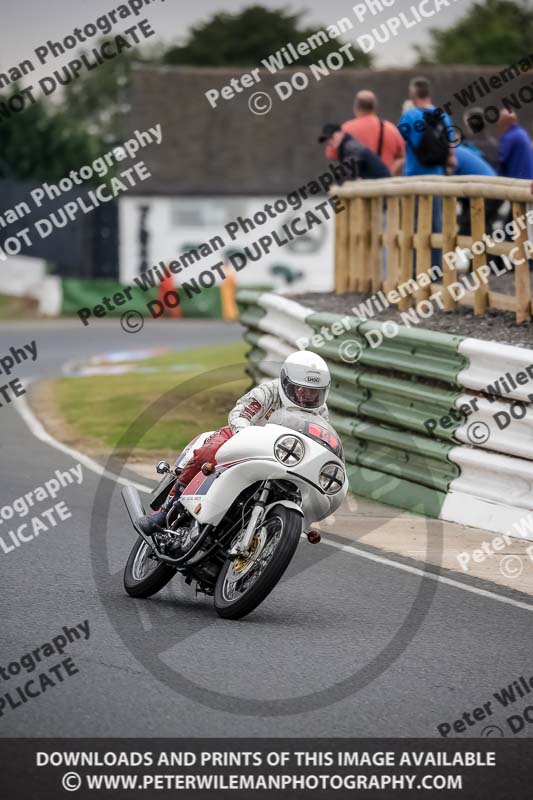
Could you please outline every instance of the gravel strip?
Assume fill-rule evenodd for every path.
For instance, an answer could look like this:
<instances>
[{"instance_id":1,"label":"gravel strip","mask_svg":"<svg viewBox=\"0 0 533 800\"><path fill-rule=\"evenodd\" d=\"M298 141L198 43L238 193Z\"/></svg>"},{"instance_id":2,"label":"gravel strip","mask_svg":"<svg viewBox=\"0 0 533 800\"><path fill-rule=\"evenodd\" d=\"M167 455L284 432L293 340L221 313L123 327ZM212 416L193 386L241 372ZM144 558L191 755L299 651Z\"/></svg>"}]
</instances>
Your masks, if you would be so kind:
<instances>
[{"instance_id":1,"label":"gravel strip","mask_svg":"<svg viewBox=\"0 0 533 800\"><path fill-rule=\"evenodd\" d=\"M468 337L526 348L533 349L533 322L523 323L517 326L514 313L490 309L482 316L475 316L471 308L459 305L454 312L445 313L434 303L435 312L426 320L419 316L420 322L416 327L439 332ZM341 314L350 314L352 309L372 296L368 293L354 292L345 294L309 292L304 294L290 295L290 299L319 311L324 311ZM401 313L396 307L392 306L382 311L375 310L374 316L368 318L382 321L389 320L402 324ZM498 291L503 290L498 285Z\"/></svg>"}]
</instances>

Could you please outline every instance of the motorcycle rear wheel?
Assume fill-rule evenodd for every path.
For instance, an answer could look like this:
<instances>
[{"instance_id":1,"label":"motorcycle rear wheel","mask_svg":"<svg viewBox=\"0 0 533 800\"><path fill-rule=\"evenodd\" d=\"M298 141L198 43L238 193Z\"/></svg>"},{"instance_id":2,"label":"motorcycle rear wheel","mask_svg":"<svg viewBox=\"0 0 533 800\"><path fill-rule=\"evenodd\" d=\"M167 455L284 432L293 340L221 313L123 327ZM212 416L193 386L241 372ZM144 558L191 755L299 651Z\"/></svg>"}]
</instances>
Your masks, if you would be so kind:
<instances>
[{"instance_id":1,"label":"motorcycle rear wheel","mask_svg":"<svg viewBox=\"0 0 533 800\"><path fill-rule=\"evenodd\" d=\"M245 560L239 559L235 561L228 559L223 566L218 576L214 593L214 606L220 617L227 619L239 619L250 613L264 600L277 584L291 561L299 542L302 529L302 516L297 512L280 505L272 508L261 527L267 531L267 538L259 554L255 567L255 573L259 568L259 574L254 574L254 565L248 568ZM242 570L243 579L238 580L239 570ZM259 535L259 531L252 544L252 548ZM269 559L263 564L267 555ZM246 579L249 585L243 584Z\"/></svg>"},{"instance_id":2,"label":"motorcycle rear wheel","mask_svg":"<svg viewBox=\"0 0 533 800\"><path fill-rule=\"evenodd\" d=\"M170 565L150 558L150 547L143 538L139 536L131 551L124 569L124 588L130 596L138 598L147 598L159 592L176 574L176 569Z\"/></svg>"}]
</instances>

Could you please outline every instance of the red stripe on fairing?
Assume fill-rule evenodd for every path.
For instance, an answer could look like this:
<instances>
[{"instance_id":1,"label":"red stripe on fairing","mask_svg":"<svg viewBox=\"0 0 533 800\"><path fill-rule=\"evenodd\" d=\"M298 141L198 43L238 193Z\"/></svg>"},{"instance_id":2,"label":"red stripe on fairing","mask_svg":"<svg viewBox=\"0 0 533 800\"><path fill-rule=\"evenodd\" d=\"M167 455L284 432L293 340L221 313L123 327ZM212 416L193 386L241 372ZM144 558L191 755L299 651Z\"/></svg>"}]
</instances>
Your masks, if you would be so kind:
<instances>
[{"instance_id":1,"label":"red stripe on fairing","mask_svg":"<svg viewBox=\"0 0 533 800\"><path fill-rule=\"evenodd\" d=\"M234 465L244 463L255 460L266 460L262 457L250 457L248 458L241 459L231 462L227 462L218 466L217 469L223 468L227 468ZM272 459L265 459L268 460L274 460Z\"/></svg>"},{"instance_id":2,"label":"red stripe on fairing","mask_svg":"<svg viewBox=\"0 0 533 800\"><path fill-rule=\"evenodd\" d=\"M263 460L276 461L272 458L252 457L222 464L216 466L215 474L205 476L201 471L191 480L182 493L182 495L196 495L206 493L214 479L226 469L232 466L256 460ZM208 486L203 486L206 482Z\"/></svg>"},{"instance_id":3,"label":"red stripe on fairing","mask_svg":"<svg viewBox=\"0 0 533 800\"><path fill-rule=\"evenodd\" d=\"M251 457L234 461L235 462L227 462L217 467L217 470L221 468L226 468L237 464L246 463L246 462L259 460L260 461L275 461L275 459L271 457L265 457L260 456L256 457Z\"/></svg>"},{"instance_id":4,"label":"red stripe on fairing","mask_svg":"<svg viewBox=\"0 0 533 800\"><path fill-rule=\"evenodd\" d=\"M200 471L189 483L186 487L182 493L182 495L194 495L198 493L197 489L198 490L206 479L206 476Z\"/></svg>"}]
</instances>

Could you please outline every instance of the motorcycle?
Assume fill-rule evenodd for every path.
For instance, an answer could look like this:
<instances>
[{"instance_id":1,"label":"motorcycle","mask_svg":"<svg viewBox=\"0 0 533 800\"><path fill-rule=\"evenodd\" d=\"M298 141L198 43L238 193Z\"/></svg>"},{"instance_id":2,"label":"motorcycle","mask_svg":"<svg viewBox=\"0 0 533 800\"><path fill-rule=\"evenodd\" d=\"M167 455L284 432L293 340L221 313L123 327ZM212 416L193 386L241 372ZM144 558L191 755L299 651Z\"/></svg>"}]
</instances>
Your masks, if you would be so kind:
<instances>
[{"instance_id":1,"label":"motorcycle","mask_svg":"<svg viewBox=\"0 0 533 800\"><path fill-rule=\"evenodd\" d=\"M122 495L132 523L138 535L125 566L124 583L127 594L137 598L147 598L158 592L179 572L188 585L195 581L197 591L214 597L214 606L220 617L238 620L253 611L271 592L289 565L304 530L310 543L320 542L320 534L309 526L332 514L343 503L348 487L342 445L336 431L322 418L296 409L281 409L273 413L265 426L251 426L237 433L219 448L216 464L205 463L168 511L164 529L152 535L145 535L135 521L146 512L134 486L124 487ZM200 446L212 432L199 436L180 454L172 470L168 462L160 462L156 471L164 476L150 497L150 507L155 510L165 502L176 479L196 448Z\"/></svg>"}]
</instances>

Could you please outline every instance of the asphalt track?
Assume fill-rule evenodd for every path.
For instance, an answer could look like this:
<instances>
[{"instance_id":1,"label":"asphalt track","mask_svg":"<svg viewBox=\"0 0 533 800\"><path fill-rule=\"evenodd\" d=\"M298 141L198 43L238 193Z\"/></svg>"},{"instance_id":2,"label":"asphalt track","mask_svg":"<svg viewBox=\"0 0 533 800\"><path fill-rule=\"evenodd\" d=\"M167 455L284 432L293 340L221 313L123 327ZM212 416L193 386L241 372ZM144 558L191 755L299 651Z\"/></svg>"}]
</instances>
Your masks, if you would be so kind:
<instances>
[{"instance_id":1,"label":"asphalt track","mask_svg":"<svg viewBox=\"0 0 533 800\"><path fill-rule=\"evenodd\" d=\"M530 598L505 594L487 597L480 583L464 583L466 589L424 577L393 555L367 559L364 543L348 553L328 544L313 547L303 540L286 578L255 613L239 623L217 618L208 598L199 597L177 577L159 596L143 602L130 599L122 589L122 569L134 537L115 483L84 467L82 484L66 486L54 502L41 502L39 511L63 499L73 516L5 555L1 550L2 616L0 627L0 665L5 666L60 634L62 628L89 620L90 639L72 643L61 658L72 656L79 672L15 709L4 707L0 722L0 736L286 736L438 736L437 726L493 700L493 714L467 728L463 736L489 735L488 724L511 736L505 718L533 702L525 696L506 710L497 706L491 694L517 678L533 674L531 635L532 610L519 606ZM117 323L107 322L87 331L74 322L37 324L7 323L0 325L0 352L36 338L40 358L16 371L24 379L59 375L65 362L113 350L134 349L169 344L179 348L234 341L241 335L238 326L193 321L147 325L136 337L122 332ZM1 507L77 463L75 459L36 439L13 405L1 408ZM56 655L39 664L37 671L0 681L1 695L61 660ZM5 537L12 524L0 522L0 535Z\"/></svg>"}]
</instances>

